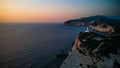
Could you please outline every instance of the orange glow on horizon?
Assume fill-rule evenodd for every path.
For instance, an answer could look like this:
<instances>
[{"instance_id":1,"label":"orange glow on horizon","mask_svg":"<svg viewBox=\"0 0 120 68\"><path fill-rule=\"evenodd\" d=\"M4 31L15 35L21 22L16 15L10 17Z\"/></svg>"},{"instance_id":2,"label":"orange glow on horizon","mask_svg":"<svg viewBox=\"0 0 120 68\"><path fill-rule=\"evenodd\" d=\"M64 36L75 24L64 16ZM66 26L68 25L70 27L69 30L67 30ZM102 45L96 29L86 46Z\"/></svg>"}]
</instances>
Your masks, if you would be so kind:
<instances>
[{"instance_id":1,"label":"orange glow on horizon","mask_svg":"<svg viewBox=\"0 0 120 68\"><path fill-rule=\"evenodd\" d=\"M25 5L23 9L21 6L16 7L16 6L10 4L10 5L6 3L5 5L5 3L1 3L0 8L1 6L0 17L0 21L3 22L62 22L62 21L67 19L65 18L69 18L71 16L70 12L66 12L62 10L61 11L57 9L52 8L50 9L44 8L40 9L36 8L30 8L30 7ZM47 5L46 7L48 7ZM74 17L73 15L72 17Z\"/></svg>"},{"instance_id":2,"label":"orange glow on horizon","mask_svg":"<svg viewBox=\"0 0 120 68\"><path fill-rule=\"evenodd\" d=\"M15 23L18 22L22 22L20 23L25 22L63 22L70 19L74 19L82 17L97 15L109 15L107 16L119 15L119 12L116 10L119 9L118 5L119 5L117 1L111 0L112 1L100 0L91 0L93 1L89 0L0 0L0 23L11 22Z\"/></svg>"},{"instance_id":3,"label":"orange glow on horizon","mask_svg":"<svg viewBox=\"0 0 120 68\"><path fill-rule=\"evenodd\" d=\"M42 7L40 6L39 8L35 8L30 6L30 7L26 5L21 5L17 6L10 4L7 2L5 2L2 0L3 2L0 3L1 4L0 7L0 11L1 9L0 14L0 21L3 22L8 22L6 23L11 22L62 22L66 20L71 18L75 18L75 17L79 15L71 12L73 11L67 10L69 11L63 10L58 9L60 8L53 8L55 7L50 8L47 6Z\"/></svg>"}]
</instances>

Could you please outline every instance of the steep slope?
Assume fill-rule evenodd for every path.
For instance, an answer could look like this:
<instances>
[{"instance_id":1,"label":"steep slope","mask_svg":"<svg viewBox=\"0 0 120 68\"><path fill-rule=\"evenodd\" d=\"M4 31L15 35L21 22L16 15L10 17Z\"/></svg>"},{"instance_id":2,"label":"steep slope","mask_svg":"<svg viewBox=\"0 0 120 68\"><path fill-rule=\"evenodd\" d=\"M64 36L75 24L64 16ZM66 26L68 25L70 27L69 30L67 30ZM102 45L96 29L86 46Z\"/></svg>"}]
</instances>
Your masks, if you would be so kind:
<instances>
[{"instance_id":1,"label":"steep slope","mask_svg":"<svg viewBox=\"0 0 120 68\"><path fill-rule=\"evenodd\" d=\"M96 19L90 22L90 26L92 29L99 30L100 31L110 33L108 34L115 33L119 33L120 32L118 28L120 28L120 19L116 19L118 20L114 19L103 18L101 19Z\"/></svg>"},{"instance_id":2,"label":"steep slope","mask_svg":"<svg viewBox=\"0 0 120 68\"><path fill-rule=\"evenodd\" d=\"M103 16L98 15L94 16L86 17L83 18L71 20L69 20L65 22L64 21L64 25L68 25L81 26L89 26L93 29L104 32L111 34L112 33L120 33L120 16Z\"/></svg>"},{"instance_id":3,"label":"steep slope","mask_svg":"<svg viewBox=\"0 0 120 68\"><path fill-rule=\"evenodd\" d=\"M99 18L108 18L105 16L97 15L95 16L85 17L78 19L69 20L64 22L64 25L73 25L80 26L78 25L84 26L85 25L89 25L91 21L92 21Z\"/></svg>"},{"instance_id":4,"label":"steep slope","mask_svg":"<svg viewBox=\"0 0 120 68\"><path fill-rule=\"evenodd\" d=\"M120 68L120 45L119 47L120 43L119 42L120 36L119 34L115 35L111 35L107 36L98 34L99 33L89 32L80 32L80 33L76 39L73 46L72 51L70 51L68 56L63 63L60 68Z\"/></svg>"}]
</instances>

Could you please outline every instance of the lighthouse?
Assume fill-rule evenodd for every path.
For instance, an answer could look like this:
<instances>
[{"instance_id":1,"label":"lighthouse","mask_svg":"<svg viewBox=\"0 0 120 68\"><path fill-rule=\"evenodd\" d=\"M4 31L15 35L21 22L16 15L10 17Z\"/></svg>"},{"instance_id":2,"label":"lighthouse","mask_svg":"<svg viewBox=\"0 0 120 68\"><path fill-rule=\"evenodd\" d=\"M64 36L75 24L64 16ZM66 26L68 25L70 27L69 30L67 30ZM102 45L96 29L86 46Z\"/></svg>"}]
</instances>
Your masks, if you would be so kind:
<instances>
[{"instance_id":1,"label":"lighthouse","mask_svg":"<svg viewBox=\"0 0 120 68\"><path fill-rule=\"evenodd\" d=\"M86 28L85 32L90 32L88 26L87 29Z\"/></svg>"}]
</instances>

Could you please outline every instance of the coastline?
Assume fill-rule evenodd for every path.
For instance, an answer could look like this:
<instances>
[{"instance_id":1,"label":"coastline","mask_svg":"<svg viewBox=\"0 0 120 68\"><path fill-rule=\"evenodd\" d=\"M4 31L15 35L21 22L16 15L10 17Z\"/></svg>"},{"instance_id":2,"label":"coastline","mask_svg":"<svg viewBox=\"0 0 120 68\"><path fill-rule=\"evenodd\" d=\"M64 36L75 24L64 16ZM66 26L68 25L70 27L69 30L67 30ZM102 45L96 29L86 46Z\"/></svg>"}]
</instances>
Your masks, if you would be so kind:
<instances>
[{"instance_id":1,"label":"coastline","mask_svg":"<svg viewBox=\"0 0 120 68\"><path fill-rule=\"evenodd\" d=\"M68 55L65 59L60 67L60 68L73 68L73 67L79 67L79 60L81 60L79 59L79 53L77 49L77 47L79 47L80 44L82 43L78 40L78 36L76 38L74 42L74 43L71 49L71 50L69 50ZM79 59L79 60L78 60Z\"/></svg>"},{"instance_id":2,"label":"coastline","mask_svg":"<svg viewBox=\"0 0 120 68\"><path fill-rule=\"evenodd\" d=\"M119 58L120 56L119 43L118 45L119 41L118 41L120 37L120 36L113 37L112 34L109 38L109 36L105 36L90 32L84 32L86 31L82 32L78 35L77 36L75 40L72 49L71 47L71 51L69 51L68 55L60 67L61 68L112 68L116 67L114 68L119 68L120 66L120 62ZM88 42L89 40L89 44Z\"/></svg>"}]
</instances>

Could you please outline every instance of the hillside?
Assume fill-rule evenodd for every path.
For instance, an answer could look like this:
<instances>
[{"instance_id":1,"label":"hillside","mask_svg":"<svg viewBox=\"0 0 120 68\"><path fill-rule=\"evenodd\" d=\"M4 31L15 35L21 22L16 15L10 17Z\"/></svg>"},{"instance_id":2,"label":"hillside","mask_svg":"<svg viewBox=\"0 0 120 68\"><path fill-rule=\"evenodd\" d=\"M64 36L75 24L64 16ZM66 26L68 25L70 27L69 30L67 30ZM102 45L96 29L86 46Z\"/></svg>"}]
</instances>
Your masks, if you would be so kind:
<instances>
[{"instance_id":1,"label":"hillside","mask_svg":"<svg viewBox=\"0 0 120 68\"><path fill-rule=\"evenodd\" d=\"M120 16L103 16L98 15L94 16L86 17L83 18L71 20L69 20L65 22L64 21L64 25L80 26L88 26L92 28L92 29L99 30L100 31L110 33L108 34L115 33L120 33Z\"/></svg>"},{"instance_id":2,"label":"hillside","mask_svg":"<svg viewBox=\"0 0 120 68\"><path fill-rule=\"evenodd\" d=\"M77 36L72 48L71 51L70 51L68 56L63 63L60 68L120 68L120 58L119 60L120 54L120 42L119 44L120 35L111 35L107 36L92 32L79 32L81 33Z\"/></svg>"}]
</instances>

